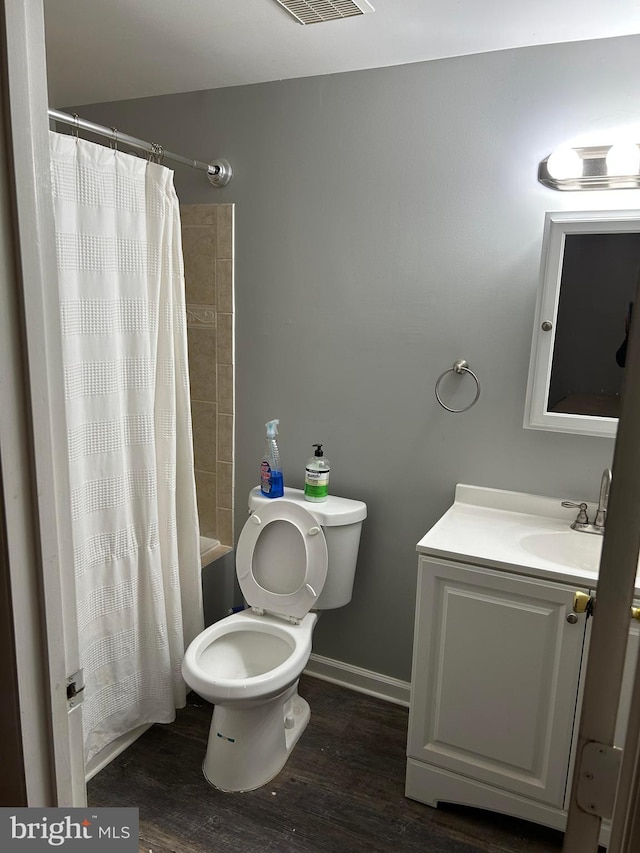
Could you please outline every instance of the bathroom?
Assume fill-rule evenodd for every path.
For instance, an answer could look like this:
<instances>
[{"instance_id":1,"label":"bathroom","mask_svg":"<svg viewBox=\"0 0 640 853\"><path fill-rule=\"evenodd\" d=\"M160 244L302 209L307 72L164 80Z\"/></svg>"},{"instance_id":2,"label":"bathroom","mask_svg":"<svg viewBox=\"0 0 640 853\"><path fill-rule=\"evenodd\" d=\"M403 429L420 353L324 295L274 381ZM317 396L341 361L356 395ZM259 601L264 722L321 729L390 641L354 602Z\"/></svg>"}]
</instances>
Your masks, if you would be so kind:
<instances>
[{"instance_id":1,"label":"bathroom","mask_svg":"<svg viewBox=\"0 0 640 853\"><path fill-rule=\"evenodd\" d=\"M559 144L577 134L636 121L640 100L636 82L640 35L530 46L386 67L141 98L58 100L52 88L53 106L200 159L226 157L235 173L227 188L213 189L200 172L176 168L175 184L182 205L234 205L234 516L236 537L246 516L248 491L256 484L265 421L278 417L286 483L299 488L313 443L322 441L332 464L331 491L367 503L353 598L349 607L324 614L313 637L317 666L408 703L416 587L416 543L451 504L457 482L576 499L596 499L600 472L612 463L613 440L522 428L545 211L640 208L640 192L556 193L537 182L538 163ZM438 405L433 392L436 378L457 359L466 358L483 385L479 403L463 414L449 414Z\"/></svg>"},{"instance_id":2,"label":"bathroom","mask_svg":"<svg viewBox=\"0 0 640 853\"><path fill-rule=\"evenodd\" d=\"M331 492L365 501L369 509L353 599L348 609L325 614L314 638L314 653L409 684L415 598L415 544L451 503L456 482L555 496L596 498L600 472L612 461L612 440L522 429L545 211L552 210L639 208L640 192L557 193L537 182L538 163L563 141L586 130L634 121L640 101L633 82L639 39L632 37L525 48L407 65L152 98L82 106L82 117L149 139L162 138L168 149L231 159L235 173L230 185L215 192L199 173L176 169L176 188L182 204L231 203L235 204L235 520L246 517L246 496L256 482L266 420L278 417L286 483L300 488L313 442L322 441L332 465ZM466 413L452 416L436 404L434 382L458 358L466 358L483 385L480 401Z\"/></svg>"}]
</instances>

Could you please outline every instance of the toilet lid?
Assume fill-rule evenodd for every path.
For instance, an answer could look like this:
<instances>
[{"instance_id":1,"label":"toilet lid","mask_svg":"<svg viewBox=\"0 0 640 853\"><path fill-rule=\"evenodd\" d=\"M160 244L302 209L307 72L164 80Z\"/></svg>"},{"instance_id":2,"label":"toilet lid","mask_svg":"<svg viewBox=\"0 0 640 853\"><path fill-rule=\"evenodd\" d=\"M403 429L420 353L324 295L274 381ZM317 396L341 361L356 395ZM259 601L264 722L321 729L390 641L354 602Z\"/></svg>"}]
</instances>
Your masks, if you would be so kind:
<instances>
[{"instance_id":1,"label":"toilet lid","mask_svg":"<svg viewBox=\"0 0 640 853\"><path fill-rule=\"evenodd\" d=\"M260 507L247 519L239 538L236 555L236 571L241 591L248 604L273 614L298 620L303 618L314 605L322 591L326 578L328 561L326 540L322 529L312 514L303 507L285 499L274 499L272 504Z\"/></svg>"}]
</instances>

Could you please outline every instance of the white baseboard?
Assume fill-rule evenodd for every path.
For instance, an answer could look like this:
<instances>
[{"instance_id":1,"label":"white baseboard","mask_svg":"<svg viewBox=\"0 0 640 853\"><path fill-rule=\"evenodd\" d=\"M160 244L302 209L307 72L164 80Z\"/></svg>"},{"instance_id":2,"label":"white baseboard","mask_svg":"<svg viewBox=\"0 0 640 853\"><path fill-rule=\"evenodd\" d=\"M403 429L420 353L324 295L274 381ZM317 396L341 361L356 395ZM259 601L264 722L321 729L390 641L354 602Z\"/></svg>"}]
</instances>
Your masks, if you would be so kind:
<instances>
[{"instance_id":1,"label":"white baseboard","mask_svg":"<svg viewBox=\"0 0 640 853\"><path fill-rule=\"evenodd\" d=\"M339 661L312 653L304 673L310 676L346 687L355 691L367 694L401 706L409 707L410 695L410 683Z\"/></svg>"}]
</instances>

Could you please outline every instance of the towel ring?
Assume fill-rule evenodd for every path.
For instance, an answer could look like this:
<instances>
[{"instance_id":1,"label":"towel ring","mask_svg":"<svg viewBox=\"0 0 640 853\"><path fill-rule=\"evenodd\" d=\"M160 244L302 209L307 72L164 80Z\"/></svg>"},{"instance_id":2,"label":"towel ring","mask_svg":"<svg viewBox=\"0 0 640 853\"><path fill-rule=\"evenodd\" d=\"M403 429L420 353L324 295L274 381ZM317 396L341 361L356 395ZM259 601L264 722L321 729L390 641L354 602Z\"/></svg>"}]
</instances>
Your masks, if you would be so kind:
<instances>
[{"instance_id":1,"label":"towel ring","mask_svg":"<svg viewBox=\"0 0 640 853\"><path fill-rule=\"evenodd\" d=\"M444 371L438 378L435 385L435 395L438 402L445 410L454 413L460 413L468 410L476 403L480 395L481 389L479 380L475 373L469 369L467 360L459 360L454 363L452 367ZM439 387L442 380L449 372L454 372L458 374L468 373L475 380L476 386L476 392L473 400L466 406L460 409L453 409L447 406L442 400L439 393Z\"/></svg>"}]
</instances>

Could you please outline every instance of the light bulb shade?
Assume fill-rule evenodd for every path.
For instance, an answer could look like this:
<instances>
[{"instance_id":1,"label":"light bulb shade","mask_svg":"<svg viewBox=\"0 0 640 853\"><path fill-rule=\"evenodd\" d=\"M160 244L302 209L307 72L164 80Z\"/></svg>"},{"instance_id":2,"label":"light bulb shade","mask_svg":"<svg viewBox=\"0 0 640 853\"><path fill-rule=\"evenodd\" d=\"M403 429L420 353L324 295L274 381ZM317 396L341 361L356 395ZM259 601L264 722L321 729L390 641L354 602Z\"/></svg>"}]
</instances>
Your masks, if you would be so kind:
<instances>
[{"instance_id":1,"label":"light bulb shade","mask_svg":"<svg viewBox=\"0 0 640 853\"><path fill-rule=\"evenodd\" d=\"M561 146L554 151L549 157L547 161L547 170L550 176L557 180L562 180L580 178L583 174L583 161L577 151L568 146Z\"/></svg>"},{"instance_id":2,"label":"light bulb shade","mask_svg":"<svg viewBox=\"0 0 640 853\"><path fill-rule=\"evenodd\" d=\"M637 144L627 141L614 143L610 148L606 155L606 165L607 175L612 176L626 176L637 175L640 171L640 148Z\"/></svg>"}]
</instances>

